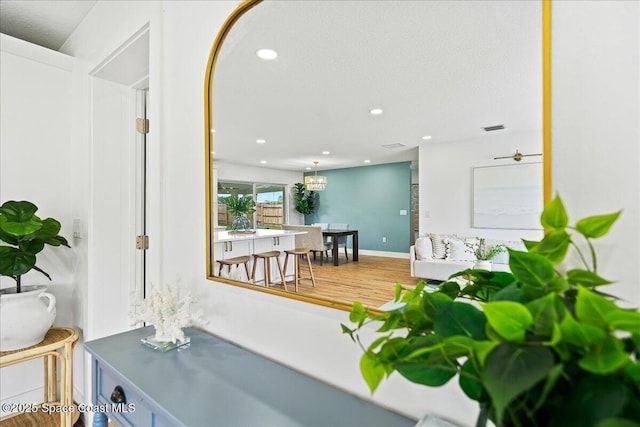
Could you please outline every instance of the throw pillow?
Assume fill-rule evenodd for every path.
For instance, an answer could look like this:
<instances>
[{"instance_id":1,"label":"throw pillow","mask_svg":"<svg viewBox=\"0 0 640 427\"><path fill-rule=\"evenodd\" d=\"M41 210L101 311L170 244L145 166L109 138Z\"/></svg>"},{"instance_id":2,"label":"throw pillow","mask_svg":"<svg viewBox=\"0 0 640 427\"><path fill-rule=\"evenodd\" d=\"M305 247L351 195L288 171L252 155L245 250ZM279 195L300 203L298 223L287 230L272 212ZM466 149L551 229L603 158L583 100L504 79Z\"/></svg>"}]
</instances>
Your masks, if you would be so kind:
<instances>
[{"instance_id":1,"label":"throw pillow","mask_svg":"<svg viewBox=\"0 0 640 427\"><path fill-rule=\"evenodd\" d=\"M451 238L446 240L446 242L448 249L448 253L446 259L456 261L475 261L476 259L472 249L467 246L467 244L473 244L474 239L469 240L467 239L463 240L459 239Z\"/></svg>"},{"instance_id":2,"label":"throw pillow","mask_svg":"<svg viewBox=\"0 0 640 427\"><path fill-rule=\"evenodd\" d=\"M417 259L433 259L433 249L431 239L428 237L419 237L415 242L415 251Z\"/></svg>"},{"instance_id":3,"label":"throw pillow","mask_svg":"<svg viewBox=\"0 0 640 427\"><path fill-rule=\"evenodd\" d=\"M446 255L446 245L444 241L449 236L436 234L431 233L430 236L432 244L433 250L433 259L444 259Z\"/></svg>"}]
</instances>

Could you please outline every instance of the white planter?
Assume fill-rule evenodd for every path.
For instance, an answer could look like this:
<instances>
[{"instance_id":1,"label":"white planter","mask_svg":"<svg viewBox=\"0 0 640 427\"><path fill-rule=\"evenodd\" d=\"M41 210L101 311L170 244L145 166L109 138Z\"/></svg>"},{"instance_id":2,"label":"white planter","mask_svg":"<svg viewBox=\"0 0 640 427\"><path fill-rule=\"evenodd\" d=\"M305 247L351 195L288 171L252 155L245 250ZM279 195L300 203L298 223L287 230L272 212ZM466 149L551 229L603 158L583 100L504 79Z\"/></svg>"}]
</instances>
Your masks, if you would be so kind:
<instances>
[{"instance_id":1,"label":"white planter","mask_svg":"<svg viewBox=\"0 0 640 427\"><path fill-rule=\"evenodd\" d=\"M474 269L480 269L490 271L492 270L492 261L488 260L476 260L474 263Z\"/></svg>"},{"instance_id":2,"label":"white planter","mask_svg":"<svg viewBox=\"0 0 640 427\"><path fill-rule=\"evenodd\" d=\"M10 351L25 348L40 343L55 320L56 312L56 297L46 291L47 286L22 286L22 293L16 293L16 288L6 288L0 290L0 351Z\"/></svg>"}]
</instances>

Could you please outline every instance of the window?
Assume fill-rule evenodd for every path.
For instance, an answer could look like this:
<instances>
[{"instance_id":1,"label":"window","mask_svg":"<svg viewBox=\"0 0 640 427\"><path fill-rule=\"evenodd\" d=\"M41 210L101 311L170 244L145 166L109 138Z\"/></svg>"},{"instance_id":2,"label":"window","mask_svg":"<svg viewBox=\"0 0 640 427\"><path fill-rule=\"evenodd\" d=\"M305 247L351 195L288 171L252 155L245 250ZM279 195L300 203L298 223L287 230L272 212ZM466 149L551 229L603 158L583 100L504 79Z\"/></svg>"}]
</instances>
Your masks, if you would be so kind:
<instances>
[{"instance_id":1,"label":"window","mask_svg":"<svg viewBox=\"0 0 640 427\"><path fill-rule=\"evenodd\" d=\"M252 222L254 228L260 228L281 229L284 222L284 214L286 211L285 196L286 190L286 185L280 184L274 184L220 181L218 184L218 225L223 226L230 226L234 218L228 211L224 199L231 196L242 197L252 197L256 204L256 211L253 218L249 218Z\"/></svg>"}]
</instances>

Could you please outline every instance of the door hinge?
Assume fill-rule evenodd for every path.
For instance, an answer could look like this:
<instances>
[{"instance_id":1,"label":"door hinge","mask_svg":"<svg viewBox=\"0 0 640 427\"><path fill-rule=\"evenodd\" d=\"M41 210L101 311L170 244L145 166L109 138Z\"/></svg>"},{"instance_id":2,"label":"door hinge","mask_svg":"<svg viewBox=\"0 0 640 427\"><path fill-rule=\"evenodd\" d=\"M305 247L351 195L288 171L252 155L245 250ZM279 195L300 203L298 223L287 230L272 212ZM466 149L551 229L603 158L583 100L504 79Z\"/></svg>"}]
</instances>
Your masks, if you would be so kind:
<instances>
[{"instance_id":1,"label":"door hinge","mask_svg":"<svg viewBox=\"0 0 640 427\"><path fill-rule=\"evenodd\" d=\"M136 236L136 249L139 250L148 250L149 248L149 236L145 235L140 235Z\"/></svg>"},{"instance_id":2,"label":"door hinge","mask_svg":"<svg viewBox=\"0 0 640 427\"><path fill-rule=\"evenodd\" d=\"M137 118L136 121L136 129L138 133L144 134L148 134L149 132L149 119Z\"/></svg>"}]
</instances>

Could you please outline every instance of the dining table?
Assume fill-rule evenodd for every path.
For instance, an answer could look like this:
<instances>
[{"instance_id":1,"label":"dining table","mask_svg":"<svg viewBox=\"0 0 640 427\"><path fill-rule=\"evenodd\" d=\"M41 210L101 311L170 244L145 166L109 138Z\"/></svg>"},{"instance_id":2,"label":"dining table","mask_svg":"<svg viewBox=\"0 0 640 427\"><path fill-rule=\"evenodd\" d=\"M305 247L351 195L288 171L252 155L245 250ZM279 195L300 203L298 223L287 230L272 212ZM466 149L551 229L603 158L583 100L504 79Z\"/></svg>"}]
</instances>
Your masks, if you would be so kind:
<instances>
[{"instance_id":1,"label":"dining table","mask_svg":"<svg viewBox=\"0 0 640 427\"><path fill-rule=\"evenodd\" d=\"M358 230L342 230L326 229L321 231L324 237L331 237L332 243L332 248L333 266L339 266L338 249L338 243L339 237L348 236L352 236L352 257L354 262L358 262Z\"/></svg>"}]
</instances>

